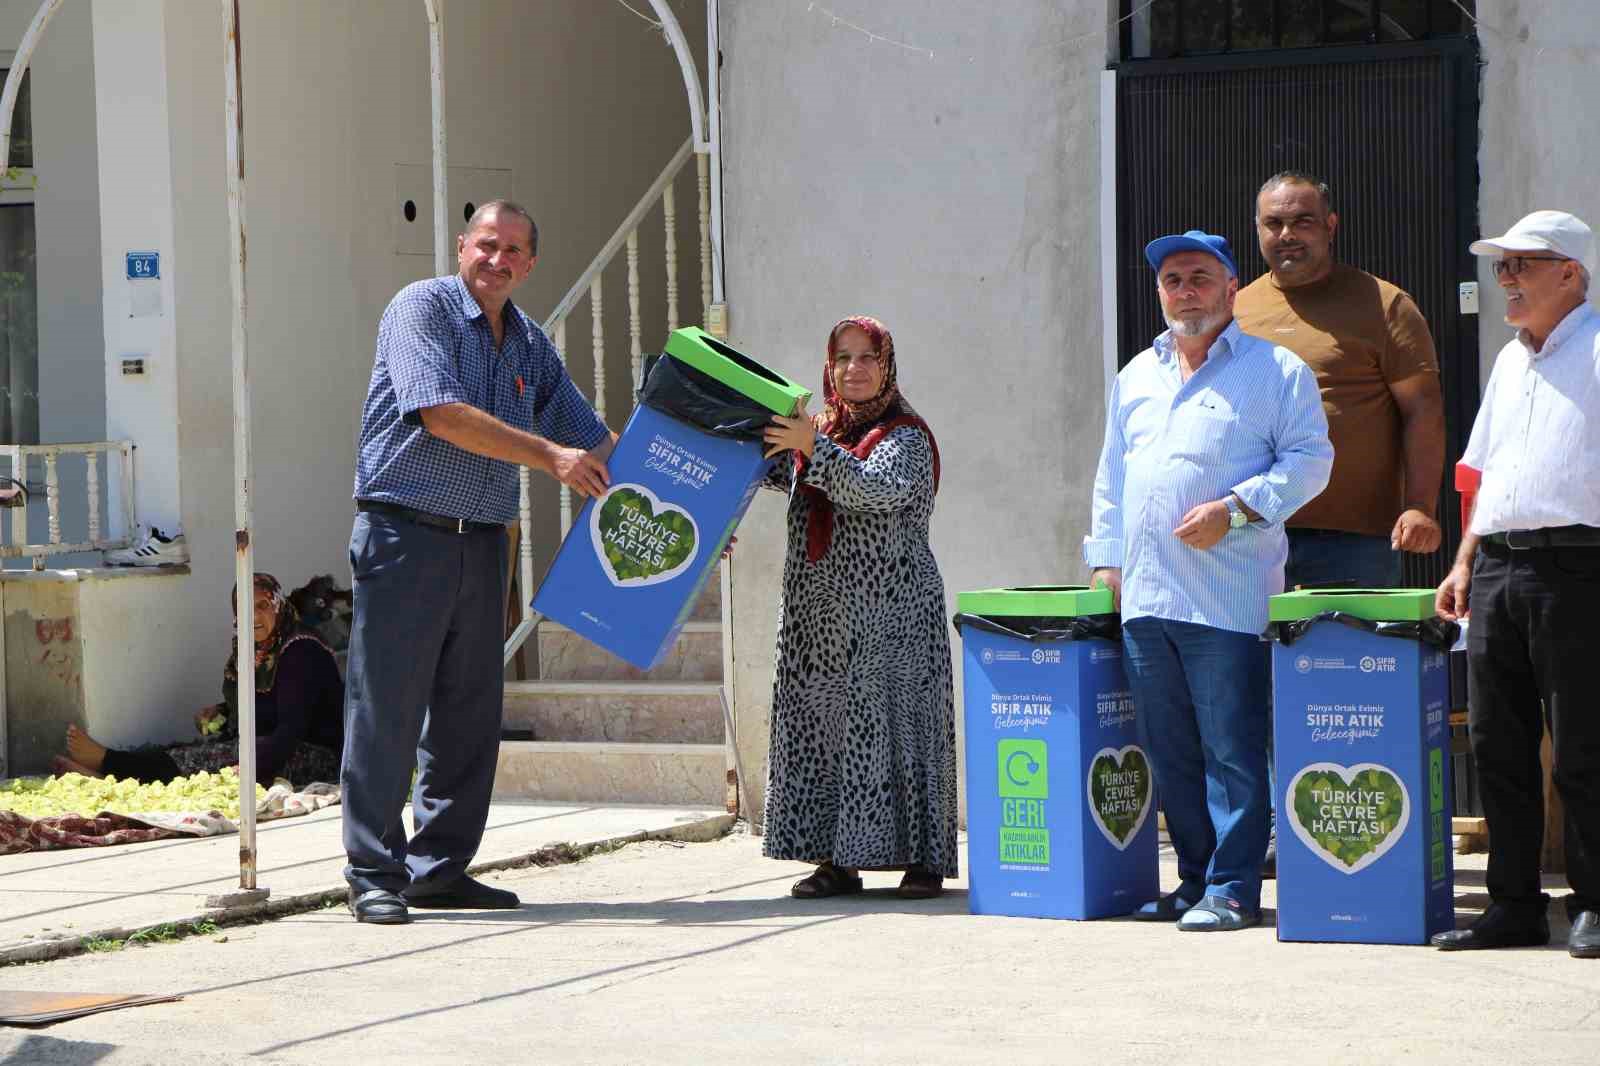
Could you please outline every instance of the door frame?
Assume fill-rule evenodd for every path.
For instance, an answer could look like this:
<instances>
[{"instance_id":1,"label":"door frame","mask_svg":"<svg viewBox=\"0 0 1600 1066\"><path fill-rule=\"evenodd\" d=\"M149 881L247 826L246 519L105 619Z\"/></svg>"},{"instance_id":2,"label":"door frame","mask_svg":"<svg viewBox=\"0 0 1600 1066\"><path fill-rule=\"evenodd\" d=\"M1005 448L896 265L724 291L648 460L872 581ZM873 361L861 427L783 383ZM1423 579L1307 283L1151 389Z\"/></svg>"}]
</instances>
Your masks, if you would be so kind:
<instances>
[{"instance_id":1,"label":"door frame","mask_svg":"<svg viewBox=\"0 0 1600 1066\"><path fill-rule=\"evenodd\" d=\"M1103 250L1103 261L1113 267L1122 261L1123 248L1114 246L1120 230L1122 204L1117 194L1121 171L1121 153L1116 139L1117 103L1123 81L1137 78L1287 67L1322 66L1434 57L1442 60L1444 84L1445 170L1454 175L1453 216L1445 220L1456 253L1448 265L1460 281L1478 281L1477 263L1467 246L1479 235L1479 176L1478 172L1480 51L1476 37L1458 36L1388 44L1344 45L1226 53L1186 58L1124 60L1108 68L1102 90L1102 117L1110 128L1102 131L1103 171L1102 232L1114 245ZM1449 472L1464 449L1481 397L1478 315L1457 314L1450 337L1451 387L1445 390L1447 458L1439 518L1452 547L1461 536L1458 501ZM1122 351L1120 320L1106 322L1106 380L1138 351ZM1119 310L1116 269L1104 279L1110 289L1105 307ZM1440 352L1445 351L1440 325L1431 323Z\"/></svg>"}]
</instances>

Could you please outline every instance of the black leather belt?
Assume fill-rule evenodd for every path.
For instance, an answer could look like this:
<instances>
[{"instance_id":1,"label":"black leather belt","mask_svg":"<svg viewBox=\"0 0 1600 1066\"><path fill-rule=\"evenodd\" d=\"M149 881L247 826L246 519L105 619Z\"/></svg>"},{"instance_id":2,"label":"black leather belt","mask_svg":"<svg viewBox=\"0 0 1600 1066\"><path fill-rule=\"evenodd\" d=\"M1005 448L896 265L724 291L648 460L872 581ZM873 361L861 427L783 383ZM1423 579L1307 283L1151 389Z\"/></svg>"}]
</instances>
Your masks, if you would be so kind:
<instances>
[{"instance_id":1,"label":"black leather belt","mask_svg":"<svg viewBox=\"0 0 1600 1066\"><path fill-rule=\"evenodd\" d=\"M1529 530L1516 530L1486 535L1482 538L1484 543L1516 551L1527 550L1569 548L1600 548L1600 528L1583 525L1560 526Z\"/></svg>"},{"instance_id":2,"label":"black leather belt","mask_svg":"<svg viewBox=\"0 0 1600 1066\"><path fill-rule=\"evenodd\" d=\"M505 533L506 526L496 523L484 523L437 515L396 504L369 500L356 500L356 508L358 512L385 514L415 523L462 534L495 531Z\"/></svg>"}]
</instances>

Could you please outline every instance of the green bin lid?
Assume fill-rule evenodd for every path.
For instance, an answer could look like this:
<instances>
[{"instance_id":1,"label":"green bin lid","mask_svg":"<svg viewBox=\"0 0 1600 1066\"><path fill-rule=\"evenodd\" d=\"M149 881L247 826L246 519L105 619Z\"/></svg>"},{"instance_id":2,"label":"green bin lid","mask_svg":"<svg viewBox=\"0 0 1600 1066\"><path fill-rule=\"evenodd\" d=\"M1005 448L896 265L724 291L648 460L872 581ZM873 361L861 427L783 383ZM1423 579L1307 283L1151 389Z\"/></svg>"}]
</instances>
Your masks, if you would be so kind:
<instances>
[{"instance_id":1,"label":"green bin lid","mask_svg":"<svg viewBox=\"0 0 1600 1066\"><path fill-rule=\"evenodd\" d=\"M1113 613L1113 599L1109 588L1072 585L1001 588L960 592L957 597L957 608L961 613L995 617L1072 617Z\"/></svg>"},{"instance_id":2,"label":"green bin lid","mask_svg":"<svg viewBox=\"0 0 1600 1066\"><path fill-rule=\"evenodd\" d=\"M707 374L777 414L791 415L799 402L811 397L811 391L765 366L698 327L679 328L670 334L665 350L668 355Z\"/></svg>"},{"instance_id":3,"label":"green bin lid","mask_svg":"<svg viewBox=\"0 0 1600 1066\"><path fill-rule=\"evenodd\" d=\"M1372 590L1366 589L1306 589L1272 596L1269 605L1270 621L1289 621L1311 617L1328 611L1338 611L1369 621L1419 621L1435 617L1435 589Z\"/></svg>"}]
</instances>

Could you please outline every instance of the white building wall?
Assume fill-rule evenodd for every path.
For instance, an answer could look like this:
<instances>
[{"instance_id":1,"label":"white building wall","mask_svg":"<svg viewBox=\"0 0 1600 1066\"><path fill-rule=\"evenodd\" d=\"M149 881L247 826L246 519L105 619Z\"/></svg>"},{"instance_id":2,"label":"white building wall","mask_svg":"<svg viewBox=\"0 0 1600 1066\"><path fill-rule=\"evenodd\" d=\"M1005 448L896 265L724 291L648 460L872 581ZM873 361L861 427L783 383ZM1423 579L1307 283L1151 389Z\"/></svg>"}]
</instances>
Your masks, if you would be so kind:
<instances>
[{"instance_id":1,"label":"white building wall","mask_svg":"<svg viewBox=\"0 0 1600 1066\"><path fill-rule=\"evenodd\" d=\"M732 341L743 349L819 389L826 332L839 317L863 311L883 319L895 336L901 386L938 435L944 478L931 532L952 611L958 590L1017 584L1081 582L1080 547L1103 422L1099 260L1099 74L1106 60L1105 0L1020 0L977 16L970 7L899 0L838 0L827 13L799 4L722 5L725 242ZM767 751L776 613L783 549L783 500L761 498L745 522L734 558L735 690L742 755L747 772L762 768ZM873 40L845 20L889 40Z\"/></svg>"},{"instance_id":2,"label":"white building wall","mask_svg":"<svg viewBox=\"0 0 1600 1066\"><path fill-rule=\"evenodd\" d=\"M1600 111L1592 103L1600 94L1600 26L1592 0L1479 0L1480 42L1483 54L1479 163L1481 233L1498 235L1531 210L1551 209L1573 212L1600 232ZM1485 383L1493 358L1512 335L1503 321L1505 301L1485 261L1480 260L1482 370ZM1591 287L1591 299L1600 298L1600 287Z\"/></svg>"},{"instance_id":3,"label":"white building wall","mask_svg":"<svg viewBox=\"0 0 1600 1066\"><path fill-rule=\"evenodd\" d=\"M177 318L174 312L175 268L173 225L174 205L164 25L166 13L163 0L130 0L126 3L93 4L102 246L100 279L104 303L103 372L107 399L106 438L136 441L136 498L140 517L171 530L180 523L177 399L178 395ZM160 254L161 278L154 280L128 281L125 253L152 251ZM123 358L143 358L145 374L124 378L120 366Z\"/></svg>"},{"instance_id":4,"label":"white building wall","mask_svg":"<svg viewBox=\"0 0 1600 1066\"><path fill-rule=\"evenodd\" d=\"M429 83L426 22L422 0L248 0L243 4L244 100L256 561L291 587L325 571L347 581L354 447L379 316L400 285L431 272ZM143 668L122 680L123 736L162 737L185 734L194 708L215 699L216 678L228 649L234 535L228 238L224 181L222 16L214 0L104 0L93 4L98 121L76 136L99 139L100 212L104 220L96 276L105 289L103 352L95 364L108 392L107 429L139 442L139 515L164 526L182 521L192 562L180 598L165 591L148 604L160 623L124 665ZM508 194L525 200L541 223L541 259L518 302L543 319L689 133L688 107L675 58L661 34L616 5L566 0L531 7L516 0L445 4L453 211L466 199ZM693 167L678 185L682 321L700 320ZM161 316L131 319L123 253L132 249L162 252ZM650 219L641 241L647 350L664 343L660 216ZM621 259L607 277L607 344L614 356L627 347L625 269ZM589 315L580 304L568 348L574 375L590 390ZM537 500L540 555L548 555L556 536L555 492L542 483ZM613 365L607 394L617 426L630 406L628 377ZM675 5L691 42L704 41L703 4L682 0ZM146 356L144 379L121 377L121 356ZM119 585L119 618L136 613L137 594ZM409 196L424 210L415 223L401 222L401 202Z\"/></svg>"}]
</instances>

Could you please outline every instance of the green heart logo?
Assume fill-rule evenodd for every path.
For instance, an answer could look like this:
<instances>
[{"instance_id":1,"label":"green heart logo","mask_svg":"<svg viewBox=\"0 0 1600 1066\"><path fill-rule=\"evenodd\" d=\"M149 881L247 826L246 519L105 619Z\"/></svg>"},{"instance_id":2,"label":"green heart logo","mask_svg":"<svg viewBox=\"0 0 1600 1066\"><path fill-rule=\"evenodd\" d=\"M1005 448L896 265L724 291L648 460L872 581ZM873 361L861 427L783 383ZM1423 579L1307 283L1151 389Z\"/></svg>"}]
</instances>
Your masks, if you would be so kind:
<instances>
[{"instance_id":1,"label":"green heart logo","mask_svg":"<svg viewBox=\"0 0 1600 1066\"><path fill-rule=\"evenodd\" d=\"M1091 761L1088 782L1088 795L1091 812L1101 832L1114 847L1125 851L1148 817L1153 792L1151 771L1145 753L1135 744L1120 749L1104 748Z\"/></svg>"},{"instance_id":2,"label":"green heart logo","mask_svg":"<svg viewBox=\"0 0 1600 1066\"><path fill-rule=\"evenodd\" d=\"M593 546L611 583L619 587L641 587L665 582L681 574L694 559L698 543L698 527L690 513L664 502L643 485L618 483L590 507L590 529Z\"/></svg>"},{"instance_id":3,"label":"green heart logo","mask_svg":"<svg viewBox=\"0 0 1600 1066\"><path fill-rule=\"evenodd\" d=\"M1293 812L1291 823L1295 835L1316 855L1341 872L1353 874L1373 864L1400 840L1409 821L1410 801L1404 782L1389 768L1368 762L1348 767L1324 761L1303 767L1291 780L1284 799Z\"/></svg>"}]
</instances>

